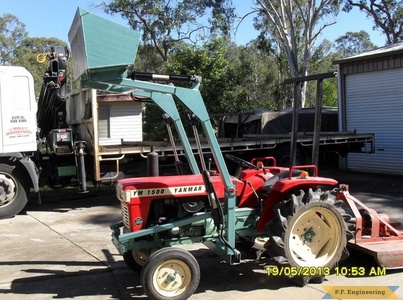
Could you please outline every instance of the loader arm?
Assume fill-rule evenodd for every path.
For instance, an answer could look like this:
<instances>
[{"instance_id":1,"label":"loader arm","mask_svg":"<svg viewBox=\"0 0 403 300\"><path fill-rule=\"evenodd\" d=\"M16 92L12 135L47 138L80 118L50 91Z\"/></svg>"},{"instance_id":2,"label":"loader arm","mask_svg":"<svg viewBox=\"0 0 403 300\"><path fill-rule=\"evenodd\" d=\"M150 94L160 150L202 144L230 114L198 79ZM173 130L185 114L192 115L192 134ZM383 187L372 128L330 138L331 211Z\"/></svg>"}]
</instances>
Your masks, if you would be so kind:
<instances>
[{"instance_id":1,"label":"loader arm","mask_svg":"<svg viewBox=\"0 0 403 300\"><path fill-rule=\"evenodd\" d=\"M176 101L181 102L197 119L200 123L210 148L224 186L225 213L225 239L231 247L235 247L235 216L236 188L232 181L217 140L205 105L199 89L198 81L190 88L179 87L168 84L163 84L133 79L137 77L128 73L127 67L134 62L131 57L136 55L139 33L125 28L89 13L79 8L74 19L69 35L70 42L76 65L75 76L80 79L83 87L112 92L130 92L136 95L147 96L158 106L174 121L177 131L194 174L200 173L196 158L190 146L189 139L186 134L177 108ZM225 252L227 261L232 262L233 251L222 243L217 242L217 246ZM144 79L169 79L169 76L152 74ZM99 36L99 27L104 29L101 36ZM119 47L123 42L126 47ZM175 80L181 77L176 75ZM110 55L111 51L115 55ZM116 62L112 60L114 56Z\"/></svg>"}]
</instances>

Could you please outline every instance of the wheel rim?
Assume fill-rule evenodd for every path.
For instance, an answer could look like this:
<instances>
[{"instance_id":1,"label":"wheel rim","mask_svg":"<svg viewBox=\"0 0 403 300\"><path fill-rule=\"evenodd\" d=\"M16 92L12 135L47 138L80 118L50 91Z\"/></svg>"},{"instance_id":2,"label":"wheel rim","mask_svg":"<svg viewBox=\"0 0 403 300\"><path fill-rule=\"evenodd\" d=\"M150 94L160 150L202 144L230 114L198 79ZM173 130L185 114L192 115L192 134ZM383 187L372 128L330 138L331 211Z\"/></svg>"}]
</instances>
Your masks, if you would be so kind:
<instances>
[{"instance_id":1,"label":"wheel rim","mask_svg":"<svg viewBox=\"0 0 403 300\"><path fill-rule=\"evenodd\" d=\"M132 251L132 255L135 262L141 266L144 266L148 258L151 251L150 249L133 249Z\"/></svg>"},{"instance_id":2,"label":"wheel rim","mask_svg":"<svg viewBox=\"0 0 403 300\"><path fill-rule=\"evenodd\" d=\"M289 252L294 262L299 266L320 267L324 266L331 261L338 252L342 231L338 218L333 212L323 207L314 207L301 214L295 221L291 227L289 237L284 241L288 244Z\"/></svg>"},{"instance_id":3,"label":"wheel rim","mask_svg":"<svg viewBox=\"0 0 403 300\"><path fill-rule=\"evenodd\" d=\"M156 291L161 295L165 297L171 297L174 295L179 295L183 293L189 285L191 281L191 271L189 267L183 262L179 260L173 259L165 262L158 267L154 273L153 280L153 284Z\"/></svg>"},{"instance_id":4,"label":"wheel rim","mask_svg":"<svg viewBox=\"0 0 403 300\"><path fill-rule=\"evenodd\" d=\"M10 177L5 174L0 174L0 206L4 206L9 204L15 199L16 193L16 185L14 180Z\"/></svg>"}]
</instances>

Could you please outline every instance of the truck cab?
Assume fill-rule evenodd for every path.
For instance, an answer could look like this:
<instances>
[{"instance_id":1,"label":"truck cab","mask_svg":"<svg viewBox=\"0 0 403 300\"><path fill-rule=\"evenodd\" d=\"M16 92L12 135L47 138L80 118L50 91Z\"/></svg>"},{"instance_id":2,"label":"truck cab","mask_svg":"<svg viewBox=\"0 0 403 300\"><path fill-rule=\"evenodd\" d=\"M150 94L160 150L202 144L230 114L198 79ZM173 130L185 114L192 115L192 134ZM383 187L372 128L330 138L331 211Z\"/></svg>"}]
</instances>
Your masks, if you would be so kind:
<instances>
[{"instance_id":1,"label":"truck cab","mask_svg":"<svg viewBox=\"0 0 403 300\"><path fill-rule=\"evenodd\" d=\"M36 138L36 117L37 107L34 90L34 84L32 76L25 68L14 66L0 66L0 104L1 120L0 127L1 131L0 138L0 150L1 155L14 152L36 151L37 147Z\"/></svg>"},{"instance_id":2,"label":"truck cab","mask_svg":"<svg viewBox=\"0 0 403 300\"><path fill-rule=\"evenodd\" d=\"M39 192L37 167L29 157L37 150L36 133L36 119L37 105L34 90L34 82L31 74L24 67L10 66L0 66L0 178L0 218L12 217L24 208L28 200L29 187L34 186L36 192Z\"/></svg>"}]
</instances>

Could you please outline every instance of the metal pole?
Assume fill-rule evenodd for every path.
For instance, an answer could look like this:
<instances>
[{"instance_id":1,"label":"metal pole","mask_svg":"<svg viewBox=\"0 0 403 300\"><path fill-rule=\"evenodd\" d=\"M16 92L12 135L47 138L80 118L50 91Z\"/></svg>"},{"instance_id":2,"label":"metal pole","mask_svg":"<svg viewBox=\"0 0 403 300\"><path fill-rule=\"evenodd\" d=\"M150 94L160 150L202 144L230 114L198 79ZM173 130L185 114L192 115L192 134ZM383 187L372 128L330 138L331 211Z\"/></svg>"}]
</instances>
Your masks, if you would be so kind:
<instances>
[{"instance_id":1,"label":"metal pole","mask_svg":"<svg viewBox=\"0 0 403 300\"><path fill-rule=\"evenodd\" d=\"M337 76L337 72L327 72L329 73L318 74L301 77L292 78L284 81L285 84L294 84L294 103L293 112L292 135L291 139L290 160L290 167L296 164L297 141L298 127L298 110L300 102L301 93L300 91L301 87L301 83L305 81L311 81L316 80L318 83L317 92L317 96L315 118L315 130L314 132L315 136L313 141L312 158L312 163L316 165L318 164L319 150L319 141L321 125L321 110L322 106L323 84L323 79L330 78Z\"/></svg>"},{"instance_id":2,"label":"metal pole","mask_svg":"<svg viewBox=\"0 0 403 300\"><path fill-rule=\"evenodd\" d=\"M312 152L311 163L317 166L318 166L319 162L319 141L321 129L322 114L322 107L323 85L323 80L318 78L317 83L317 95L316 99L315 116L314 132L313 141L313 147Z\"/></svg>"},{"instance_id":3,"label":"metal pole","mask_svg":"<svg viewBox=\"0 0 403 300\"><path fill-rule=\"evenodd\" d=\"M79 141L75 142L75 149L76 153L75 154L77 159L78 169L79 192L80 193L86 193L88 192L87 188L86 181L85 160L84 155L85 157L85 150L84 152L85 146L85 141Z\"/></svg>"},{"instance_id":4,"label":"metal pole","mask_svg":"<svg viewBox=\"0 0 403 300\"><path fill-rule=\"evenodd\" d=\"M298 119L300 103L300 98L301 82L295 82L294 85L294 96L292 126L291 138L290 153L290 168L296 164L297 143L298 125Z\"/></svg>"}]
</instances>

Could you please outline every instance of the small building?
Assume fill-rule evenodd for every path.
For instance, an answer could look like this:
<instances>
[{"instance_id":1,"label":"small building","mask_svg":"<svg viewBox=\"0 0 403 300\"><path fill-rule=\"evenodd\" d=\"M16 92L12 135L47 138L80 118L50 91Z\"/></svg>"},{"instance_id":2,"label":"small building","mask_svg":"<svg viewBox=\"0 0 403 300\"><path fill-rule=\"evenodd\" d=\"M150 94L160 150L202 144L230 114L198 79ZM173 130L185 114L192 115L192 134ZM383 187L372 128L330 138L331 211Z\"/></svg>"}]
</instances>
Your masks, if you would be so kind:
<instances>
[{"instance_id":1,"label":"small building","mask_svg":"<svg viewBox=\"0 0 403 300\"><path fill-rule=\"evenodd\" d=\"M67 100L67 121L73 127L74 131L79 134L81 138L87 142L87 146L91 151L93 147L115 145L121 145L125 142L138 142L143 140L142 119L142 112L143 106L141 102L134 101L129 93L119 94L114 93L102 95L97 95L96 90L84 90L74 92L68 95ZM92 100L96 98L95 102Z\"/></svg>"},{"instance_id":2,"label":"small building","mask_svg":"<svg viewBox=\"0 0 403 300\"><path fill-rule=\"evenodd\" d=\"M349 153L343 164L344 169L368 172L403 175L403 42L384 47L340 60L334 61L338 68L339 102L339 129L343 131L356 131L360 133L375 133L375 153L370 154L360 153Z\"/></svg>"}]
</instances>

